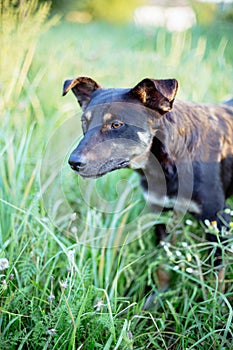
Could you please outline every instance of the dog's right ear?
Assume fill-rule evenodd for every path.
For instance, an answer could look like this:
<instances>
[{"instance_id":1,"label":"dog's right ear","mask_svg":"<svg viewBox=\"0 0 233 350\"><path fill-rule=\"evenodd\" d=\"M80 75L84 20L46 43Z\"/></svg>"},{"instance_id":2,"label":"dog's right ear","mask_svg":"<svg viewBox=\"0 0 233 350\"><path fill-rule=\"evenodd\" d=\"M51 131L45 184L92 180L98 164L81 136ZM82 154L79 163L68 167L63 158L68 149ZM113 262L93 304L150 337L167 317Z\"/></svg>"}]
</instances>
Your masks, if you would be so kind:
<instances>
[{"instance_id":1,"label":"dog's right ear","mask_svg":"<svg viewBox=\"0 0 233 350\"><path fill-rule=\"evenodd\" d=\"M130 92L146 106L153 109L158 110L160 114L164 114L168 112L172 109L173 103L177 92L178 84L177 80L175 79L158 80L146 78L136 85Z\"/></svg>"},{"instance_id":2,"label":"dog's right ear","mask_svg":"<svg viewBox=\"0 0 233 350\"><path fill-rule=\"evenodd\" d=\"M97 89L101 88L101 86L96 82L92 79L88 77L79 77L72 80L67 80L64 82L63 89L63 96L65 96L66 95L68 91L72 89L72 91L76 97L82 109L85 110L91 98L92 93Z\"/></svg>"}]
</instances>

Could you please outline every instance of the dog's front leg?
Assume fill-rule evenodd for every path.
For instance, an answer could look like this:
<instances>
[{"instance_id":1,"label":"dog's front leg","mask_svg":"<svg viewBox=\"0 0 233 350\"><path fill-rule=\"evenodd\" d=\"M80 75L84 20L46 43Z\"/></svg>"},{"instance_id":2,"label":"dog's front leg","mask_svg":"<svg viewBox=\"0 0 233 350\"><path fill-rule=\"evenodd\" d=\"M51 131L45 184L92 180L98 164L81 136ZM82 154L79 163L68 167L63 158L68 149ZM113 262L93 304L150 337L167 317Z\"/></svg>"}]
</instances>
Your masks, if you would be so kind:
<instances>
[{"instance_id":1,"label":"dog's front leg","mask_svg":"<svg viewBox=\"0 0 233 350\"><path fill-rule=\"evenodd\" d=\"M164 224L156 224L155 227L155 235L156 243L158 244L165 240L166 240L166 239L168 235L166 228L166 225Z\"/></svg>"},{"instance_id":2,"label":"dog's front leg","mask_svg":"<svg viewBox=\"0 0 233 350\"><path fill-rule=\"evenodd\" d=\"M167 290L170 284L170 277L169 273L165 270L164 266L160 265L157 269L156 272L158 287L158 292L162 292ZM156 224L154 228L155 232L155 236L156 244L160 244L163 241L165 241L168 235L166 228L166 225L161 223L162 224ZM156 292L151 292L148 297L147 297L143 307L144 310L150 309L153 305L154 300L156 296Z\"/></svg>"},{"instance_id":3,"label":"dog's front leg","mask_svg":"<svg viewBox=\"0 0 233 350\"><path fill-rule=\"evenodd\" d=\"M158 282L158 287L159 291L164 291L169 287L170 283L170 274L165 270L163 266L159 266L157 271L156 271ZM156 225L155 226L155 233L156 243L158 244L164 241L167 239L168 235L165 224L158 224Z\"/></svg>"},{"instance_id":4,"label":"dog's front leg","mask_svg":"<svg viewBox=\"0 0 233 350\"><path fill-rule=\"evenodd\" d=\"M218 291L225 292L225 267L223 263L223 257L222 259L223 251L220 247L217 247L214 253L214 267L215 271L217 268L217 287ZM210 233L207 233L207 238L209 242L217 242L216 236ZM222 241L221 237L220 240Z\"/></svg>"}]
</instances>

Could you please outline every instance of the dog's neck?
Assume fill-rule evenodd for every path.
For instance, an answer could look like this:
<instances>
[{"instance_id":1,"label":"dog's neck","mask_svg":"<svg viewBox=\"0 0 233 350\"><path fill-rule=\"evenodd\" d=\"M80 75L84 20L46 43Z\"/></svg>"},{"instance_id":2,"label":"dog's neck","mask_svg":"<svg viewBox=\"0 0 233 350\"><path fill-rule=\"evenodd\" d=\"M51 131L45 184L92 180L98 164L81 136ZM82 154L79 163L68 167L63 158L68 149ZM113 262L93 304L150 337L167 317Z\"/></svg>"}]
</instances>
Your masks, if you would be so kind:
<instances>
[{"instance_id":1,"label":"dog's neck","mask_svg":"<svg viewBox=\"0 0 233 350\"><path fill-rule=\"evenodd\" d=\"M181 113L180 109L184 102L178 101L174 106L173 110L160 118L155 125L155 135L151 147L151 152L157 157L160 162L163 161L170 163L183 161L187 158L190 158L196 151L202 141L200 131L203 122L200 117L195 115L191 109L186 108L185 112Z\"/></svg>"}]
</instances>

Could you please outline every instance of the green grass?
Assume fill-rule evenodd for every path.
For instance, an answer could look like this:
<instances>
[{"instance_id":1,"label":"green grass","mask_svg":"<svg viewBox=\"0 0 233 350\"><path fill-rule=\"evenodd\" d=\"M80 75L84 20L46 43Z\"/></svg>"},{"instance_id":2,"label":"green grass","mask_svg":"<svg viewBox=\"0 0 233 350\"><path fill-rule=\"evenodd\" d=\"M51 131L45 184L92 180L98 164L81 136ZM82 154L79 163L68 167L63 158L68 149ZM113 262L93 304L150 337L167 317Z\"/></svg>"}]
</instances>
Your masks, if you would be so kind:
<instances>
[{"instance_id":1,"label":"green grass","mask_svg":"<svg viewBox=\"0 0 233 350\"><path fill-rule=\"evenodd\" d=\"M1 111L0 155L0 257L9 259L9 268L0 272L0 349L161 349L188 350L211 349L228 350L232 348L233 287L232 238L223 246L226 269L226 293L217 290L217 282L210 249L222 244L206 242L203 227L190 217L160 216L159 221L168 222L175 236L171 245L156 246L151 227L158 217L150 213L141 193L138 176L130 170L116 171L96 181L84 181L71 172L67 164L68 154L81 135L79 117L81 113L72 95L61 98L62 83L67 78L82 75L91 76L105 86L132 86L145 76L158 78L175 77L180 81L179 98L203 101L221 101L232 96L233 52L232 25L217 22L211 27L197 27L185 33L168 33L161 29L157 30L136 28L132 25L112 26L102 23L83 25L61 22L55 25L56 19L46 20L48 8L36 9L36 0L33 7L19 13L9 5L1 11L0 107ZM171 276L171 286L164 292L159 291L156 271L161 264ZM150 310L143 310L144 301L152 290L156 295Z\"/></svg>"}]
</instances>

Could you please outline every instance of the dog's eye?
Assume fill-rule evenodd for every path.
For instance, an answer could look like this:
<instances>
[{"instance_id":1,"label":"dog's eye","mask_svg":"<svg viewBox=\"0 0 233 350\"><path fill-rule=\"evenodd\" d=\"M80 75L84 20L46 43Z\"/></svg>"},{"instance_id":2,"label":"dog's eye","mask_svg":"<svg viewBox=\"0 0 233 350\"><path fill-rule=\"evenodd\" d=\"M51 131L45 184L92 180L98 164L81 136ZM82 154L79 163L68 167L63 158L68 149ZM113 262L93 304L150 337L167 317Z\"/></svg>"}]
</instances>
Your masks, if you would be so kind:
<instances>
[{"instance_id":1,"label":"dog's eye","mask_svg":"<svg viewBox=\"0 0 233 350\"><path fill-rule=\"evenodd\" d=\"M111 124L111 128L114 129L119 129L122 125L123 127L123 123L119 121L115 121Z\"/></svg>"}]
</instances>

